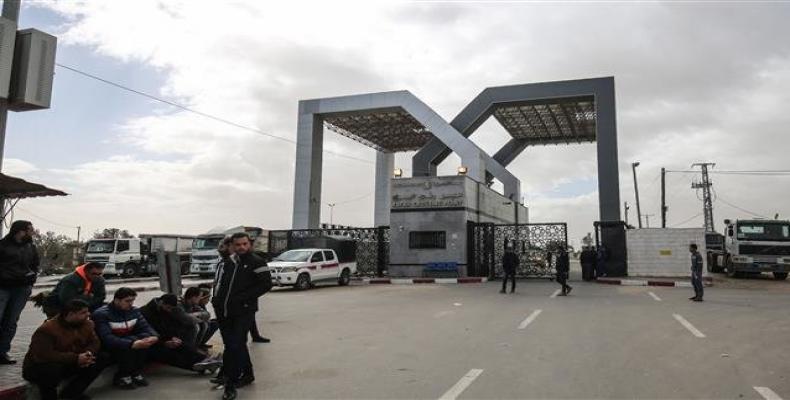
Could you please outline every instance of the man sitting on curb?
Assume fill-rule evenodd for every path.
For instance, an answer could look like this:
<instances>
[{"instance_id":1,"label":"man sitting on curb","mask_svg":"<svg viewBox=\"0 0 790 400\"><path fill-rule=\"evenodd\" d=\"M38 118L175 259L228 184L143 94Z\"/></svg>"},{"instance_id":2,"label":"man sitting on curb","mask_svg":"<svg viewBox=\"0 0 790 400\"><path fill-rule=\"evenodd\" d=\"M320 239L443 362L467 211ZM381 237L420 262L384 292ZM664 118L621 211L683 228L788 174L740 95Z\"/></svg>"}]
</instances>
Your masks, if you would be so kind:
<instances>
[{"instance_id":1,"label":"man sitting on curb","mask_svg":"<svg viewBox=\"0 0 790 400\"><path fill-rule=\"evenodd\" d=\"M141 311L147 322L158 332L160 341L153 348L151 352L151 359L183 369L200 372L207 371L213 372L221 366L222 361L199 353L194 346L185 342L183 336L186 331L193 329L192 324L186 324L174 315L178 312L183 313L183 309L179 308L177 296L173 294L165 294L158 298L153 299L143 307Z\"/></svg>"},{"instance_id":2,"label":"man sitting on curb","mask_svg":"<svg viewBox=\"0 0 790 400\"><path fill-rule=\"evenodd\" d=\"M96 310L93 315L97 333L102 343L102 348L107 351L118 364L118 370L115 375L113 383L118 388L129 390L134 389L139 386L148 386L148 381L142 376L142 370L147 356L148 350L158 342L158 335L149 325L139 310L133 306L137 294L132 288L122 287L116 291L112 302Z\"/></svg>"},{"instance_id":3,"label":"man sitting on curb","mask_svg":"<svg viewBox=\"0 0 790 400\"><path fill-rule=\"evenodd\" d=\"M185 290L183 301L181 305L185 313L193 318L193 328L191 337L193 346L199 349L206 349L210 348L206 344L208 341L218 329L218 325L216 320L211 320L211 315L205 306L210 298L210 291L205 291L199 287L192 287Z\"/></svg>"},{"instance_id":4,"label":"man sitting on curb","mask_svg":"<svg viewBox=\"0 0 790 400\"><path fill-rule=\"evenodd\" d=\"M106 295L105 282L103 277L104 265L97 263L91 262L78 266L73 273L67 275L60 280L55 287L49 294L44 302L43 309L48 318L52 318L59 312L63 305L74 299L79 299L87 303L91 312L104 305Z\"/></svg>"},{"instance_id":5,"label":"man sitting on curb","mask_svg":"<svg viewBox=\"0 0 790 400\"><path fill-rule=\"evenodd\" d=\"M34 333L23 364L23 378L39 386L42 400L54 400L58 398L57 387L61 381L73 378L61 391L60 398L69 399L89 399L83 393L108 364L108 356L99 353L100 342L94 330L94 323L89 319L90 315L88 304L81 300L76 299L68 302L62 307L61 313L54 318L45 321Z\"/></svg>"}]
</instances>

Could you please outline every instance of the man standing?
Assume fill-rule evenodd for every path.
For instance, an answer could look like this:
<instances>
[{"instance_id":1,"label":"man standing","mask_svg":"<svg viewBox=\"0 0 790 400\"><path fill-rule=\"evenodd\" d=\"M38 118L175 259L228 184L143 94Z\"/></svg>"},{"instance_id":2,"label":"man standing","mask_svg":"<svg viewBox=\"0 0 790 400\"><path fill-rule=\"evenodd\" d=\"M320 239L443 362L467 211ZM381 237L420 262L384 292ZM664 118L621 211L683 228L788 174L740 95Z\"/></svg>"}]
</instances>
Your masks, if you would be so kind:
<instances>
[{"instance_id":1,"label":"man standing","mask_svg":"<svg viewBox=\"0 0 790 400\"><path fill-rule=\"evenodd\" d=\"M74 299L79 299L87 303L91 312L104 305L106 295L105 282L103 277L104 265L97 263L90 262L81 265L76 268L74 273L67 275L60 280L44 302L43 309L48 318L51 318L58 314L63 305Z\"/></svg>"},{"instance_id":2,"label":"man standing","mask_svg":"<svg viewBox=\"0 0 790 400\"><path fill-rule=\"evenodd\" d=\"M514 252L512 244L507 244L502 260L503 270L503 284L500 293L506 293L506 288L508 279L511 279L511 288L510 293L514 293L516 282L515 276L517 268L519 264L519 256Z\"/></svg>"},{"instance_id":3,"label":"man standing","mask_svg":"<svg viewBox=\"0 0 790 400\"><path fill-rule=\"evenodd\" d=\"M558 252L556 260L557 281L562 285L562 289L561 296L567 296L572 289L572 287L566 284L569 277L569 256L566 249L563 247L561 247Z\"/></svg>"},{"instance_id":4,"label":"man standing","mask_svg":"<svg viewBox=\"0 0 790 400\"><path fill-rule=\"evenodd\" d=\"M595 271L596 252L589 246L585 246L580 256L580 264L581 262L583 281L590 281L594 279Z\"/></svg>"},{"instance_id":5,"label":"man standing","mask_svg":"<svg viewBox=\"0 0 790 400\"><path fill-rule=\"evenodd\" d=\"M115 291L113 301L108 304L97 309L93 314L93 319L96 325L96 330L104 348L118 364L118 369L114 378L113 383L116 387L127 390L134 389L139 386L148 386L148 381L143 377L142 372L148 349L158 342L158 335L149 325L139 310L133 306L137 294L132 288L122 287Z\"/></svg>"},{"instance_id":6,"label":"man standing","mask_svg":"<svg viewBox=\"0 0 790 400\"><path fill-rule=\"evenodd\" d=\"M18 220L12 224L8 234L0 242L0 364L13 364L17 362L9 358L8 353L17 328L17 322L32 291L32 287L37 277L39 265L39 258L37 250L32 241L35 232L32 223L28 221Z\"/></svg>"},{"instance_id":7,"label":"man standing","mask_svg":"<svg viewBox=\"0 0 790 400\"><path fill-rule=\"evenodd\" d=\"M698 246L693 242L689 247L691 255L691 280L695 293L694 297L689 298L690 301L703 302L703 292L704 292L702 279L703 261L701 254L698 251Z\"/></svg>"},{"instance_id":8,"label":"man standing","mask_svg":"<svg viewBox=\"0 0 790 400\"><path fill-rule=\"evenodd\" d=\"M85 398L83 393L108 364L107 356L99 353L100 342L94 330L94 323L89 319L90 315L88 304L81 300L74 299L68 302L61 308L61 313L56 317L45 321L34 333L23 364L23 378L39 386L42 400L54 400L58 398L57 387L61 381L72 378L70 382L60 391L60 399L76 399Z\"/></svg>"},{"instance_id":9,"label":"man standing","mask_svg":"<svg viewBox=\"0 0 790 400\"><path fill-rule=\"evenodd\" d=\"M214 296L212 300L225 348L223 355L224 389L222 400L234 400L237 395L236 388L254 382L254 374L246 342L248 333L254 321L254 316L258 308L258 298L270 290L272 286L270 273L264 261L252 253L250 237L244 232L231 235L233 255L218 264Z\"/></svg>"}]
</instances>

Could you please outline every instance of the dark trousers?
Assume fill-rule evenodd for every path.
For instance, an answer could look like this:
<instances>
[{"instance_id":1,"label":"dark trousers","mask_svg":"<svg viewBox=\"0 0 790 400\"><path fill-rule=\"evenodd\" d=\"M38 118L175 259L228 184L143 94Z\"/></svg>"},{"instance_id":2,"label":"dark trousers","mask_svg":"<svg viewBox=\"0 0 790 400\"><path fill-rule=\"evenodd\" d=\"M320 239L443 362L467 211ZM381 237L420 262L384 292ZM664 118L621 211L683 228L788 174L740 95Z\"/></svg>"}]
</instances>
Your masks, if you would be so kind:
<instances>
[{"instance_id":1,"label":"dark trousers","mask_svg":"<svg viewBox=\"0 0 790 400\"><path fill-rule=\"evenodd\" d=\"M199 345L205 345L215 333L219 329L219 325L216 319L212 319L205 324L204 329L201 329L201 333L202 337L200 339Z\"/></svg>"},{"instance_id":2,"label":"dark trousers","mask_svg":"<svg viewBox=\"0 0 790 400\"><path fill-rule=\"evenodd\" d=\"M241 375L254 376L252 365L247 345L247 336L254 321L254 313L246 313L241 315L218 319L219 327L225 348L223 354L223 370L227 387L235 387Z\"/></svg>"},{"instance_id":3,"label":"dark trousers","mask_svg":"<svg viewBox=\"0 0 790 400\"><path fill-rule=\"evenodd\" d=\"M10 351L11 344L17 329L17 323L22 312L32 292L32 286L23 286L17 287L0 288L0 354L6 354Z\"/></svg>"},{"instance_id":4,"label":"dark trousers","mask_svg":"<svg viewBox=\"0 0 790 400\"><path fill-rule=\"evenodd\" d=\"M503 293L506 289L507 283L509 278L511 281L511 292L514 292L516 284L515 271L516 270L505 270L504 273L502 287L501 291L502 289Z\"/></svg>"},{"instance_id":5,"label":"dark trousers","mask_svg":"<svg viewBox=\"0 0 790 400\"><path fill-rule=\"evenodd\" d=\"M255 321L255 318L253 314L253 318L249 332L251 338L258 338L262 337L258 329L257 324Z\"/></svg>"},{"instance_id":6,"label":"dark trousers","mask_svg":"<svg viewBox=\"0 0 790 400\"><path fill-rule=\"evenodd\" d=\"M109 356L101 352L97 357L96 363L89 367L81 368L76 366L56 363L49 363L33 364L23 370L23 377L27 380L39 387L42 400L56 400L58 397L57 388L60 382L68 379L72 380L61 390L61 397L71 398L80 396L109 364Z\"/></svg>"},{"instance_id":7,"label":"dark trousers","mask_svg":"<svg viewBox=\"0 0 790 400\"><path fill-rule=\"evenodd\" d=\"M111 360L118 364L118 368L115 375L115 379L135 376L141 373L148 356L149 349L137 349L137 350L129 348L130 349L110 349Z\"/></svg>"},{"instance_id":8,"label":"dark trousers","mask_svg":"<svg viewBox=\"0 0 790 400\"><path fill-rule=\"evenodd\" d=\"M563 273L561 272L557 274L557 282L561 284L562 286L562 293L567 293L568 291L571 287L567 284L567 280L568 278L567 273Z\"/></svg>"},{"instance_id":9,"label":"dark trousers","mask_svg":"<svg viewBox=\"0 0 790 400\"><path fill-rule=\"evenodd\" d=\"M702 299L703 297L704 292L702 279L701 274L698 274L693 272L691 281L694 289L696 299L697 298Z\"/></svg>"},{"instance_id":10,"label":"dark trousers","mask_svg":"<svg viewBox=\"0 0 790 400\"><path fill-rule=\"evenodd\" d=\"M149 359L159 362L179 368L192 371L193 369L193 365L205 359L204 355L200 353L193 347L184 343L180 347L173 349L167 348L163 343L159 343L152 347L149 355Z\"/></svg>"}]
</instances>

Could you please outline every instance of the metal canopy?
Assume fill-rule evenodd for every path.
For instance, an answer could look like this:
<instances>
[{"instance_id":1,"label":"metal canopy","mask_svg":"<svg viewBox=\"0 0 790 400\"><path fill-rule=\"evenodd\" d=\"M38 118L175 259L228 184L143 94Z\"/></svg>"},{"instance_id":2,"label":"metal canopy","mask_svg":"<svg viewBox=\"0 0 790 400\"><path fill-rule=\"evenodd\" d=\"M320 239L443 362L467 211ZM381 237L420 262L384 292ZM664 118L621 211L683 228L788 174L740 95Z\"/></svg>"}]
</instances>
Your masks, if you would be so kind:
<instances>
[{"instance_id":1,"label":"metal canopy","mask_svg":"<svg viewBox=\"0 0 790 400\"><path fill-rule=\"evenodd\" d=\"M418 150L434 136L430 131L402 108L398 107L389 109L368 110L353 113L327 114L323 116L324 122L328 129L380 151L387 152L401 152Z\"/></svg>"},{"instance_id":2,"label":"metal canopy","mask_svg":"<svg viewBox=\"0 0 790 400\"><path fill-rule=\"evenodd\" d=\"M596 140L596 114L594 97L590 96L585 97L551 98L523 102L495 104L492 111L493 115L513 138L531 144L551 144L593 142Z\"/></svg>"},{"instance_id":3,"label":"metal canopy","mask_svg":"<svg viewBox=\"0 0 790 400\"><path fill-rule=\"evenodd\" d=\"M67 193L57 190L49 188L43 185L29 182L22 179L10 176L0 173L0 197L7 199L14 199L38 197L51 196L66 196Z\"/></svg>"}]
</instances>

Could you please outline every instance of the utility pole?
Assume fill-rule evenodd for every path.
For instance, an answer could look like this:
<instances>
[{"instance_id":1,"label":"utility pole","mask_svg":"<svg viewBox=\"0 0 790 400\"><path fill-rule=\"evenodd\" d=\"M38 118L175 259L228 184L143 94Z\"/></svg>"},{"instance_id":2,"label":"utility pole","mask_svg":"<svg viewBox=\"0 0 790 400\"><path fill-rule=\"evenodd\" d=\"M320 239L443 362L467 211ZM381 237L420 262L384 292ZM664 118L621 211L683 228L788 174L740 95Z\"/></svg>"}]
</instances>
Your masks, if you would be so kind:
<instances>
[{"instance_id":1,"label":"utility pole","mask_svg":"<svg viewBox=\"0 0 790 400\"><path fill-rule=\"evenodd\" d=\"M700 165L702 174L702 182L694 182L691 187L695 189L703 189L703 208L705 227L706 232L715 232L713 213L712 201L710 188L712 185L709 178L708 171L708 167L714 167L716 163L696 163L692 165L692 168Z\"/></svg>"},{"instance_id":2,"label":"utility pole","mask_svg":"<svg viewBox=\"0 0 790 400\"><path fill-rule=\"evenodd\" d=\"M627 201L624 202L625 220L626 226L628 226L628 219L630 207L628 205Z\"/></svg>"},{"instance_id":3,"label":"utility pole","mask_svg":"<svg viewBox=\"0 0 790 400\"><path fill-rule=\"evenodd\" d=\"M0 100L0 172L2 172L5 140L8 111L8 100ZM2 17L12 21L18 23L21 4L21 0L4 0L2 8ZM0 197L0 215L5 215L5 198ZM0 222L0 237L3 236L4 230L3 224ZM13 41L15 38L11 38Z\"/></svg>"},{"instance_id":4,"label":"utility pole","mask_svg":"<svg viewBox=\"0 0 790 400\"><path fill-rule=\"evenodd\" d=\"M77 226L77 241L76 239L78 246L80 241L81 226Z\"/></svg>"},{"instance_id":5,"label":"utility pole","mask_svg":"<svg viewBox=\"0 0 790 400\"><path fill-rule=\"evenodd\" d=\"M666 219L668 207L666 205L666 193L665 182L666 170L663 166L661 169L661 227L666 229Z\"/></svg>"},{"instance_id":6,"label":"utility pole","mask_svg":"<svg viewBox=\"0 0 790 400\"><path fill-rule=\"evenodd\" d=\"M649 217L656 215L654 214L646 214L644 215L646 222L646 228L648 228L650 227L649 222Z\"/></svg>"},{"instance_id":7,"label":"utility pole","mask_svg":"<svg viewBox=\"0 0 790 400\"><path fill-rule=\"evenodd\" d=\"M638 224L638 228L642 229L642 222L641 218L642 214L641 213L639 196L636 171L636 167L641 164L638 162L633 162L632 165L633 174L634 182L634 187L636 200L637 212Z\"/></svg>"}]
</instances>

